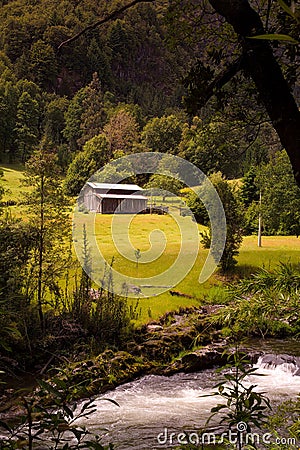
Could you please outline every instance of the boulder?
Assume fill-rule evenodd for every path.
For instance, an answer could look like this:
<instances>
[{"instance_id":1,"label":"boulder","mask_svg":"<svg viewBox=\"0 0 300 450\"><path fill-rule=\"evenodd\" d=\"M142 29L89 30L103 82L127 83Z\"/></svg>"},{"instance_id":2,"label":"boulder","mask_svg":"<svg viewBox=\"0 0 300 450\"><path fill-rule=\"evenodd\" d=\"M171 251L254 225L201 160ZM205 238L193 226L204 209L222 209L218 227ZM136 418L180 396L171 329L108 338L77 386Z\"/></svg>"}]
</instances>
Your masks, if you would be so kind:
<instances>
[{"instance_id":1,"label":"boulder","mask_svg":"<svg viewBox=\"0 0 300 450\"><path fill-rule=\"evenodd\" d=\"M201 349L196 350L182 356L180 363L184 372L191 372L208 369L213 367L217 365L225 364L227 357L223 355L223 349L213 348L212 346L208 346Z\"/></svg>"},{"instance_id":2,"label":"boulder","mask_svg":"<svg viewBox=\"0 0 300 450\"><path fill-rule=\"evenodd\" d=\"M284 354L266 354L261 357L260 361L260 365L264 368L270 369L275 368L278 366L282 366L283 370L291 373L294 375L300 376L300 358L292 355Z\"/></svg>"}]
</instances>

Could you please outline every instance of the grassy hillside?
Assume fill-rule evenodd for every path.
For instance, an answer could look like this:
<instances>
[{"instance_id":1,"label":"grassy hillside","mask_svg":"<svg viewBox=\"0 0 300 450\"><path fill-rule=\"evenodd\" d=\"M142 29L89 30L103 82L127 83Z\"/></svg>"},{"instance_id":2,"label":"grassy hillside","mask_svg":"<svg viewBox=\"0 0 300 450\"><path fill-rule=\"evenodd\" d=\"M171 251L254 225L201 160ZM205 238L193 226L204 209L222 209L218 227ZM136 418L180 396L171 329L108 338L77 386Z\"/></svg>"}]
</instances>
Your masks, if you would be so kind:
<instances>
[{"instance_id":1,"label":"grassy hillside","mask_svg":"<svg viewBox=\"0 0 300 450\"><path fill-rule=\"evenodd\" d=\"M8 201L8 200L16 202L20 201L22 198L22 192L28 191L28 187L23 185L24 177L24 166L20 164L0 164L0 169L3 173L3 178L2 176L1 182L5 190L5 193L3 199L4 201Z\"/></svg>"}]
</instances>

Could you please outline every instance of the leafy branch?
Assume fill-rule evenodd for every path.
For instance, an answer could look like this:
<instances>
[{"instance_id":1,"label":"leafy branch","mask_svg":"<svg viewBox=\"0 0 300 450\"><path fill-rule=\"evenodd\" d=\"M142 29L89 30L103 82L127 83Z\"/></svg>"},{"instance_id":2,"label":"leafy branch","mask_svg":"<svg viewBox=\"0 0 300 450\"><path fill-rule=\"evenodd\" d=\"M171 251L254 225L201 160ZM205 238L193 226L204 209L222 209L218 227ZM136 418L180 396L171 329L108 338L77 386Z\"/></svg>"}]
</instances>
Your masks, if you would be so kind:
<instances>
[{"instance_id":1,"label":"leafy branch","mask_svg":"<svg viewBox=\"0 0 300 450\"><path fill-rule=\"evenodd\" d=\"M298 45L300 41L295 39L291 36L286 34L274 33L270 33L266 34L263 34L249 37L250 39L263 40L276 40L286 42L291 44ZM285 0L277 0L277 1L283 10L299 24L299 19L297 15L284 1Z\"/></svg>"},{"instance_id":2,"label":"leafy branch","mask_svg":"<svg viewBox=\"0 0 300 450\"><path fill-rule=\"evenodd\" d=\"M70 38L62 42L58 47L58 51L60 51L62 47L76 40L84 34L110 21L114 20L120 16L121 14L130 9L136 5L142 3L152 3L155 1L153 0L133 0L133 1L127 4L122 7L117 9L111 13L106 15L104 18L100 19L92 24L86 27L76 34Z\"/></svg>"}]
</instances>

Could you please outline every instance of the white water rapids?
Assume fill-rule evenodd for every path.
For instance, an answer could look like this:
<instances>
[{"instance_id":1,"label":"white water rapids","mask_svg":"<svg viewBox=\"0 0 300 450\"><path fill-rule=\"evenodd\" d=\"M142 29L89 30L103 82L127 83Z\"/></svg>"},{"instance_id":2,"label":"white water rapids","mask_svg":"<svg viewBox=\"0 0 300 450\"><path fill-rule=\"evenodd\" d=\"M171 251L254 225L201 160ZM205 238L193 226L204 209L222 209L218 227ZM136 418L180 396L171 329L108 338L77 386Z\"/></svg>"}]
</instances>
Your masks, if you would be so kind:
<instances>
[{"instance_id":1,"label":"white water rapids","mask_svg":"<svg viewBox=\"0 0 300 450\"><path fill-rule=\"evenodd\" d=\"M95 399L97 410L89 419L82 421L90 431L96 432L103 436L103 442L113 442L118 450L141 450L175 448L176 439L173 446L162 444L167 432L169 441L170 433L175 432L177 437L182 431L197 432L203 427L210 414L210 409L221 402L221 398L214 396L203 397L214 392L213 387L221 377L212 370L206 370L201 372L188 374L181 373L169 377L149 375L118 387ZM266 363L260 358L257 364L258 370L257 372L266 376L251 376L246 383L257 385L257 391L266 393L272 403L278 403L296 397L300 391L300 376L293 375L297 370L297 365L290 363L275 365ZM218 419L216 416L209 424L210 429L218 426ZM120 406L118 407L109 402L100 400L104 398L114 399ZM108 431L102 431L104 427Z\"/></svg>"}]
</instances>

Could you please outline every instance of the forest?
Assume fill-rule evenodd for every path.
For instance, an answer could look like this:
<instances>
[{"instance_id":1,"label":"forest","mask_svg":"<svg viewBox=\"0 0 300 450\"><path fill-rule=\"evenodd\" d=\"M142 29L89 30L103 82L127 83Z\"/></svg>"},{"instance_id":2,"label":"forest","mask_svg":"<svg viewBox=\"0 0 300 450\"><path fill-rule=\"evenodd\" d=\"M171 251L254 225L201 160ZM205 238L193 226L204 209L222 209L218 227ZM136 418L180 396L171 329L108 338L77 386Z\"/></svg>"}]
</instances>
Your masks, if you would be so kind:
<instances>
[{"instance_id":1,"label":"forest","mask_svg":"<svg viewBox=\"0 0 300 450\"><path fill-rule=\"evenodd\" d=\"M0 7L0 224L0 426L5 432L0 438L0 449L67 448L112 448L73 423L79 400L101 393L144 374L170 375L185 368L183 362L187 352L226 341L226 346L241 346L244 339L287 339L299 344L300 234L300 167L299 6L294 0L200 0L95 1L91 0L2 0ZM110 218L101 217L97 239L105 241L108 260L101 286L95 286L85 269L93 265L85 225L82 229L83 268L73 253L72 213L77 197L88 179L108 163L129 155L157 152L182 158L193 164L207 175L221 199L227 220L227 238L218 270L205 285L197 288L196 269L184 281L156 299L130 299L104 287L113 285L111 266L124 264L105 240ZM210 220L203 204L195 192L173 177L176 167L157 165L153 173L129 178L168 207L197 223L204 255L210 247L212 236ZM250 390L239 411L240 397L234 403L234 389L227 404L235 409L234 418L224 420L231 427L243 421L259 428L265 423L268 401ZM273 431L277 420L299 439L298 402L285 406L269 424ZM137 217L135 234L150 233L161 224L175 242L179 238L168 217L149 218ZM228 363L241 377L241 384L248 374L239 347ZM132 273L143 272L140 248L135 251L136 261L128 266ZM156 266L161 269L175 257L171 247ZM79 418L93 413L93 404L91 400L82 407ZM257 253L256 243L258 230L265 238L266 245ZM39 444L40 435L52 432L52 444ZM184 329L176 328L176 313L189 322ZM178 203L166 194L156 194L157 189L176 194ZM199 253L195 268L203 267L203 257ZM72 433L76 443L64 437L65 432ZM38 426L32 425L36 417L42 417ZM175 322L174 333L167 328ZM175 369L179 357L183 365ZM178 448L204 448L186 445ZM141 241L142 250L146 250L146 243Z\"/></svg>"}]
</instances>

